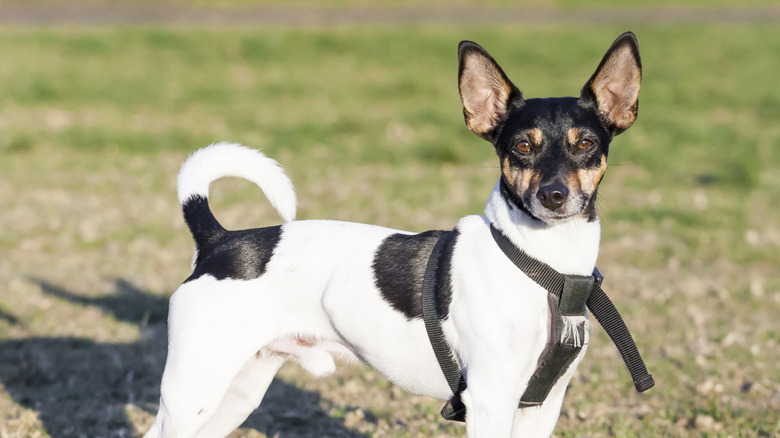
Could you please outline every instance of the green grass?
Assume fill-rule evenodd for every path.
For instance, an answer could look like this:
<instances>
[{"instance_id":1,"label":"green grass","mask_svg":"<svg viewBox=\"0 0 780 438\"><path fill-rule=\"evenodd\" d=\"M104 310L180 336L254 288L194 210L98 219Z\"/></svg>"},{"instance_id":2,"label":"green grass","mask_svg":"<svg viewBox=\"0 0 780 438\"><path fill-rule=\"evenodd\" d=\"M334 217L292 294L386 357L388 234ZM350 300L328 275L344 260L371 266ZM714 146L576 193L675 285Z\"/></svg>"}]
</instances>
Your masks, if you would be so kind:
<instances>
[{"instance_id":1,"label":"green grass","mask_svg":"<svg viewBox=\"0 0 780 438\"><path fill-rule=\"evenodd\" d=\"M198 29L194 28L0 29L0 189L0 281L0 432L13 436L108 436L118 430L141 431L150 421L165 349L160 303L187 274L192 246L175 201L175 171L188 152L213 141L232 140L260 148L283 163L295 181L300 199L299 217L352 220L414 230L452 227L459 216L480 213L498 172L492 148L465 129L456 87L456 49L459 39L473 39L488 49L526 96L576 95L608 46L626 26L607 25L590 28L555 26L357 26L309 29ZM774 78L780 69L780 33L774 23L738 25L636 26L645 67L639 119L635 126L612 142L609 170L599 193L604 236L599 266L608 279L605 286L623 312L659 385L646 395L634 394L621 362L603 332L597 329L588 355L571 386L556 433L561 436L778 436L780 403L780 333L775 322L780 308L780 210L780 91ZM260 411L238 437L295 429L302 436L350 436L357 432L381 436L463 436L462 428L437 420L438 402L403 394L372 371L346 367L334 379L312 380L293 366L285 369L277 389L268 412ZM235 229L279 222L254 186L238 181L221 181L213 187L213 207L222 222Z\"/></svg>"},{"instance_id":2,"label":"green grass","mask_svg":"<svg viewBox=\"0 0 780 438\"><path fill-rule=\"evenodd\" d=\"M187 151L216 140L229 139L264 148L273 157L286 150L298 157L315 157L319 163L396 164L413 160L433 163L482 164L489 160L488 146L480 143L462 127L453 69L456 40L466 38L477 40L494 53L527 96L576 94L609 40L623 28L607 28L585 34L542 26L526 30L430 27L409 29L359 28L300 31L276 29L264 32L221 30L185 31L160 30L24 31L0 33L5 58L17 60L0 68L0 81L13 85L5 92L6 135L0 141L0 150L11 152L46 147L66 148L87 153L110 151L145 154L166 151ZM633 176L624 183L641 192L651 186L663 201L647 211L616 205L606 213L648 229L668 228L672 238L696 241L689 233L700 228L757 226L738 199L761 204L779 192L771 171L778 160L778 90L767 77L780 68L780 60L770 54L780 52L780 40L773 25L703 26L638 28L645 66L640 123L614 145L610 162L629 168ZM701 214L685 199L667 199L681 187L697 188L722 214ZM736 261L754 258L753 252L731 239L713 244Z\"/></svg>"}]
</instances>

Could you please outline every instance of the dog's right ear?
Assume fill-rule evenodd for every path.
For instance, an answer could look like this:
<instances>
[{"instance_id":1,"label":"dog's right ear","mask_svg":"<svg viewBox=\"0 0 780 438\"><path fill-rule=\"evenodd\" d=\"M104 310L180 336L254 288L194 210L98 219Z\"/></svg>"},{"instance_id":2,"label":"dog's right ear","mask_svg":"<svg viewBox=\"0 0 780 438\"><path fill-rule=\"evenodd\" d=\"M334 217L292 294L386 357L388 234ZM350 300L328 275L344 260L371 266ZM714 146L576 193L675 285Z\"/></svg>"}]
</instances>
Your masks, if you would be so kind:
<instances>
[{"instance_id":1,"label":"dog's right ear","mask_svg":"<svg viewBox=\"0 0 780 438\"><path fill-rule=\"evenodd\" d=\"M479 45L470 41L462 41L459 45L458 51L459 65L459 75L458 80L464 115L466 124L470 130L486 140L493 142L496 134L496 129L505 119L511 104L515 100L522 100L522 94L509 80L495 60Z\"/></svg>"}]
</instances>

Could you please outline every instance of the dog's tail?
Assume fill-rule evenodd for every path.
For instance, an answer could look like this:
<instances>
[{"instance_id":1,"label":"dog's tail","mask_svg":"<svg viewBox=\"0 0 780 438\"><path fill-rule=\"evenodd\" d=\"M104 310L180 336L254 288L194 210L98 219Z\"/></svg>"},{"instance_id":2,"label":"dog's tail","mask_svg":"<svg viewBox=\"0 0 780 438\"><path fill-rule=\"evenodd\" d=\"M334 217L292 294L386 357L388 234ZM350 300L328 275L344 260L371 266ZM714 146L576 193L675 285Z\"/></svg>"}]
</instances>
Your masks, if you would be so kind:
<instances>
[{"instance_id":1,"label":"dog's tail","mask_svg":"<svg viewBox=\"0 0 780 438\"><path fill-rule=\"evenodd\" d=\"M183 164L178 175L178 197L181 203L185 220L193 236L197 248L204 248L214 241L226 231L215 218L208 205L209 186L211 182L223 177L228 176L244 178L257 184L283 220L287 222L294 220L296 213L296 197L292 183L278 163L260 152L235 143L220 142L195 151Z\"/></svg>"}]
</instances>

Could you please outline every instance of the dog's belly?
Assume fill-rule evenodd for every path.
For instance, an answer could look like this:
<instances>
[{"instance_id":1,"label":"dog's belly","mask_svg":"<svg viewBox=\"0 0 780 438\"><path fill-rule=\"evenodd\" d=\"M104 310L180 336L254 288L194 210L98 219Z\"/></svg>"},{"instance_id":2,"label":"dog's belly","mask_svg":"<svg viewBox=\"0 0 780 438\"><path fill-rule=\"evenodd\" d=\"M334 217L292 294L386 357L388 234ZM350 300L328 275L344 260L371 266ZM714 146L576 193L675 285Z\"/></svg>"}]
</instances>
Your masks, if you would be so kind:
<instances>
[{"instance_id":1,"label":"dog's belly","mask_svg":"<svg viewBox=\"0 0 780 438\"><path fill-rule=\"evenodd\" d=\"M372 267L377 248L385 238L393 234L406 232L370 225L330 221L303 221L284 224L281 241L269 265L270 277L282 276L287 279L282 283L293 288L281 293L291 293L297 296L304 314L299 320L308 318L310 322L304 324L316 332L305 331L300 333L342 343L356 356L378 370L396 384L410 391L443 399L452 395L432 350L421 318L408 319L385 300L377 286ZM328 322L328 328L322 320L323 316Z\"/></svg>"},{"instance_id":2,"label":"dog's belly","mask_svg":"<svg viewBox=\"0 0 780 438\"><path fill-rule=\"evenodd\" d=\"M422 318L408 320L400 313L389 306L382 298L379 291L370 284L359 285L349 281L352 287L339 287L328 290L324 300L324 307L336 331L345 345L359 358L383 374L394 383L411 392L441 399L446 399L452 396L451 392L431 347Z\"/></svg>"},{"instance_id":3,"label":"dog's belly","mask_svg":"<svg viewBox=\"0 0 780 438\"><path fill-rule=\"evenodd\" d=\"M363 284L360 288L348 287L329 289L325 297L324 306L334 328L351 351L362 360L379 371L394 383L411 392L441 399L448 399L452 394L434 354L422 319L418 318L408 320L401 314L390 307L382 298L378 290L370 284Z\"/></svg>"}]
</instances>

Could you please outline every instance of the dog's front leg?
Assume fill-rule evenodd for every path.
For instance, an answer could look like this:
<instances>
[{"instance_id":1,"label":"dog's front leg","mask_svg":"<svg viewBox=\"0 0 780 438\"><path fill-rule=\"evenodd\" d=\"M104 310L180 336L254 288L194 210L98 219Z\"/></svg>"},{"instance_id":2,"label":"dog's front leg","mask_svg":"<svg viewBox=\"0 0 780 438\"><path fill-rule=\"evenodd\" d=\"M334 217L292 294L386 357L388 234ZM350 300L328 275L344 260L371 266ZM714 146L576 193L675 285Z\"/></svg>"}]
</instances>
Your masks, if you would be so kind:
<instances>
[{"instance_id":1,"label":"dog's front leg","mask_svg":"<svg viewBox=\"0 0 780 438\"><path fill-rule=\"evenodd\" d=\"M467 434L468 438L506 437L510 437L511 433L514 411L517 409L513 402L507 400L503 400L497 394L486 391L475 390L468 388L462 395L462 399L467 408L466 425Z\"/></svg>"},{"instance_id":2,"label":"dog's front leg","mask_svg":"<svg viewBox=\"0 0 780 438\"><path fill-rule=\"evenodd\" d=\"M558 419L565 394L569 383L578 365L583 358L588 346L586 343L582 350L569 367L567 371L559 378L552 388L541 406L527 407L521 408L516 411L513 427L512 438L543 438L551 436L553 432ZM589 330L586 326L586 334Z\"/></svg>"},{"instance_id":3,"label":"dog's front leg","mask_svg":"<svg viewBox=\"0 0 780 438\"><path fill-rule=\"evenodd\" d=\"M494 362L492 367L486 366L482 368L477 364L471 364L467 376L468 386L462 394L462 399L466 407L466 419L467 437L472 438L510 438L512 431L514 417L520 395L519 391L523 385L519 380L517 371L497 368Z\"/></svg>"}]
</instances>

